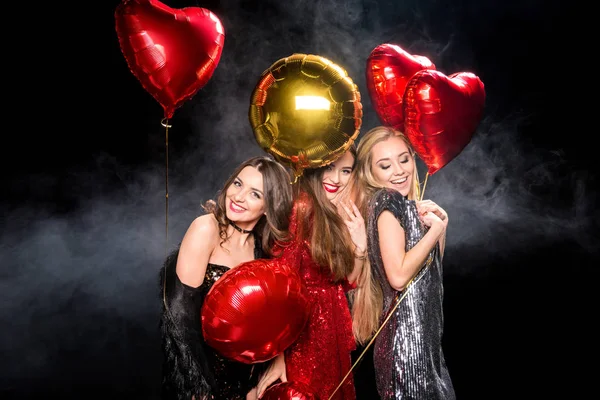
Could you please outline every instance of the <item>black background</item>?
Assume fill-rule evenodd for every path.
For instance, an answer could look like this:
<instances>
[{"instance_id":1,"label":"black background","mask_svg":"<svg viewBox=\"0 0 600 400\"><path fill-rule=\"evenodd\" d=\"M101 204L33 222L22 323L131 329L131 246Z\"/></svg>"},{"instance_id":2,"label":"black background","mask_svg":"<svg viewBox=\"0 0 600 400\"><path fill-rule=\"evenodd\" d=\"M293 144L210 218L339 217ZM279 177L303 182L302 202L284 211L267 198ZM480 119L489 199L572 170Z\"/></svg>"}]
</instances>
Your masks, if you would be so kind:
<instances>
[{"instance_id":1,"label":"black background","mask_svg":"<svg viewBox=\"0 0 600 400\"><path fill-rule=\"evenodd\" d=\"M584 398L592 391L597 311L595 290L598 273L598 178L595 172L594 113L582 92L587 92L581 59L571 53L569 43L581 43L585 38L569 25L575 8L567 1L297 1L187 1L163 2L173 8L204 6L220 17L226 33L222 59L208 84L176 111L171 123L167 164L162 109L127 68L114 27L114 13L118 0L49 9L43 29L33 30L35 41L16 35L33 60L16 64L25 75L15 126L7 125L2 148L3 193L0 259L2 263L1 397L24 398L59 394L62 398L158 398L160 370L158 272L166 250L178 243L192 219L200 212L200 202L212 197L235 166L247 157L260 154L247 119L250 94L263 70L282 57L296 53L319 54L344 67L361 91L364 114L361 133L378 124L365 84L364 69L369 52L380 43L395 43L411 53L429 57L443 73L471 71L484 82L487 96L485 114L468 147L446 167L429 178L425 196L441 204L451 216L445 260L445 354L458 399L527 398ZM355 371L359 399L374 399L369 352Z\"/></svg>"}]
</instances>

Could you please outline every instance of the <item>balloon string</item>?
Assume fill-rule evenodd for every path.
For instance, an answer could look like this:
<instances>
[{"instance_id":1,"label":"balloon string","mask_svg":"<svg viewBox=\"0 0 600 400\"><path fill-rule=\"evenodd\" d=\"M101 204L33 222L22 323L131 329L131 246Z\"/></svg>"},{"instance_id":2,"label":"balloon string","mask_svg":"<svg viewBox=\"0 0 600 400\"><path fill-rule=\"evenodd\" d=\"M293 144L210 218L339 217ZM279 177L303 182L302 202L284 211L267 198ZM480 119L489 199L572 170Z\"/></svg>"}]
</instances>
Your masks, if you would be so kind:
<instances>
[{"instance_id":1,"label":"balloon string","mask_svg":"<svg viewBox=\"0 0 600 400\"><path fill-rule=\"evenodd\" d=\"M161 125L165 128L165 176L165 257L168 257L168 192L168 129L173 126L168 123L168 119L164 117L161 121ZM166 296L167 274L167 268L169 263L165 261L163 279L163 302L166 313L170 319L170 323L174 323L174 319L167 304ZM181 334L178 326L175 325L171 328L174 330L179 338Z\"/></svg>"},{"instance_id":2,"label":"balloon string","mask_svg":"<svg viewBox=\"0 0 600 400\"><path fill-rule=\"evenodd\" d=\"M294 169L294 177L293 181L290 182L291 185L293 185L298 182L299 177L303 174L303 169L301 168L298 168Z\"/></svg>"},{"instance_id":3,"label":"balloon string","mask_svg":"<svg viewBox=\"0 0 600 400\"><path fill-rule=\"evenodd\" d=\"M409 290L414 279L418 273L409 281L404 292L400 298L398 297L400 293L397 293L396 298L398 298L393 308L389 312L386 318L377 331L366 347L339 384L334 391L329 397L328 400L331 400L335 394L339 389L347 378L357 365L375 340L385 325L389 320L398 306L405 297Z\"/></svg>"},{"instance_id":4,"label":"balloon string","mask_svg":"<svg viewBox=\"0 0 600 400\"><path fill-rule=\"evenodd\" d=\"M168 255L168 196L168 164L168 128L172 126L168 123L168 118L164 118L161 120L161 124L165 129L165 257L169 256ZM166 265L164 269L163 286L163 302L166 309L168 310L166 299L166 292L167 270Z\"/></svg>"},{"instance_id":5,"label":"balloon string","mask_svg":"<svg viewBox=\"0 0 600 400\"><path fill-rule=\"evenodd\" d=\"M429 175L430 175L429 172L427 172L425 178L422 189L420 191L419 201L421 201L423 198L424 194L428 179Z\"/></svg>"}]
</instances>

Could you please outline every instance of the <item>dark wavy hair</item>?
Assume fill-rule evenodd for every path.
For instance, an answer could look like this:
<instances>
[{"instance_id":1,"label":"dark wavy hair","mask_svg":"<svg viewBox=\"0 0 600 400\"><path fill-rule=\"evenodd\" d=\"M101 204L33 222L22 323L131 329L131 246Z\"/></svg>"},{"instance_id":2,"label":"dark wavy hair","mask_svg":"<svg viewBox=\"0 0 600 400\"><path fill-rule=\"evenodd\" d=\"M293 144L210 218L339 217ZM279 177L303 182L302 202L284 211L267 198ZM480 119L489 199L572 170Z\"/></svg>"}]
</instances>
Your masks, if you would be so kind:
<instances>
[{"instance_id":1,"label":"dark wavy hair","mask_svg":"<svg viewBox=\"0 0 600 400\"><path fill-rule=\"evenodd\" d=\"M259 220L253 229L255 236L260 240L263 252L268 256L272 256L272 247L277 242L285 242L288 238L289 218L292 207L292 187L290 182L291 178L289 172L278 162L268 156L259 156L248 159L239 165L226 181L217 195L216 201L210 200L203 205L205 212L213 214L218 222L221 245L228 239L227 230L229 222L226 216L226 194L227 190L242 170L248 166L254 167L263 175L263 189L265 205L265 214Z\"/></svg>"}]
</instances>

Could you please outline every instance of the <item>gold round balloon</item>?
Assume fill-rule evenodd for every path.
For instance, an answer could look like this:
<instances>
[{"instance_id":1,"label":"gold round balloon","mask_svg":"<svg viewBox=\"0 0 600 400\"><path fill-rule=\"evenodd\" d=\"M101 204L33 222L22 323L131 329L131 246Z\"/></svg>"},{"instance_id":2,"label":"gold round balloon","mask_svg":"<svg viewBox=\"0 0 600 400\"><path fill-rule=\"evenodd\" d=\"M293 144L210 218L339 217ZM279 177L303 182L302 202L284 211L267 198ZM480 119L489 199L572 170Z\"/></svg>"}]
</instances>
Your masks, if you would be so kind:
<instances>
[{"instance_id":1,"label":"gold round balloon","mask_svg":"<svg viewBox=\"0 0 600 400\"><path fill-rule=\"evenodd\" d=\"M249 112L249 119L258 145L279 161L292 167L296 180L306 168L317 168L331 163L347 151L357 137L362 121L362 107L359 90L344 69L325 58L316 55L294 54L277 61L262 74L252 94Z\"/></svg>"}]
</instances>

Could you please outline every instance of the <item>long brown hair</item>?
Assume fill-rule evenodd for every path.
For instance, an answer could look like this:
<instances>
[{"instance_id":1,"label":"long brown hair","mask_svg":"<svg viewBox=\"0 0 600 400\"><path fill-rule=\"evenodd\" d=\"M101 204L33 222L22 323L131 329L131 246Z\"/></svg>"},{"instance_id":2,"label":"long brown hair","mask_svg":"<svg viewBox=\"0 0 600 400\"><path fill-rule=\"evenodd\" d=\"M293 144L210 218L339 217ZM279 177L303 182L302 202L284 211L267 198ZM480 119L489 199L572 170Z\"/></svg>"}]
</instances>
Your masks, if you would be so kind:
<instances>
[{"instance_id":1,"label":"long brown hair","mask_svg":"<svg viewBox=\"0 0 600 400\"><path fill-rule=\"evenodd\" d=\"M261 246L265 255L272 256L271 249L276 241L286 241L288 237L289 217L292 207L292 188L290 182L291 177L287 170L275 160L266 156L258 156L249 159L239 165L226 181L217 195L217 201L208 200L203 207L206 212L213 213L218 222L221 245L228 239L227 230L229 222L226 216L226 191L242 170L248 166L254 167L263 175L263 189L265 205L265 214L259 220L253 229L255 236L261 240Z\"/></svg>"},{"instance_id":2,"label":"long brown hair","mask_svg":"<svg viewBox=\"0 0 600 400\"><path fill-rule=\"evenodd\" d=\"M314 169L305 169L303 173L298 179L295 185L295 198L308 197L306 207L299 208L298 212L304 215L297 215L298 226L297 236L302 237L310 237L312 259L318 264L329 269L334 280L339 281L350 275L354 267L354 245L347 228L335 205L327 198L323 188L323 176L327 166ZM349 149L356 161L356 149L353 145Z\"/></svg>"},{"instance_id":3,"label":"long brown hair","mask_svg":"<svg viewBox=\"0 0 600 400\"><path fill-rule=\"evenodd\" d=\"M414 161L415 154L409 141L403 133L390 127L379 126L367 131L360 141L357 150L356 164L350 189L364 220L367 221L368 203L374 193L382 187L375 179L371 171L372 157L372 148L377 144L396 136L401 138L406 144ZM358 287L351 295L353 323L353 331L357 342L363 344L374 335L379 326L383 305L383 295L381 285L374 277L370 266L365 266L357 279ZM418 199L420 190L417 169L415 164L412 186L408 196L411 200Z\"/></svg>"}]
</instances>

